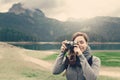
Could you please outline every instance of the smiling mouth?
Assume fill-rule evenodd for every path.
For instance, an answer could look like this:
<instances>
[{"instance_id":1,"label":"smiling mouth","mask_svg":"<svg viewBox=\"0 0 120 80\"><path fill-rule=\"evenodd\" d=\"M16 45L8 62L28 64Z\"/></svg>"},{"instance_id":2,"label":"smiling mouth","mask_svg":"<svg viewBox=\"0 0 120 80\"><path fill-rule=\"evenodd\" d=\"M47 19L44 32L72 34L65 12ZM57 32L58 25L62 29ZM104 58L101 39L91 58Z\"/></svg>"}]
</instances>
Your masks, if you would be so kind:
<instances>
[{"instance_id":1,"label":"smiling mouth","mask_svg":"<svg viewBox=\"0 0 120 80\"><path fill-rule=\"evenodd\" d=\"M80 47L80 50L83 51L84 51L84 47Z\"/></svg>"}]
</instances>

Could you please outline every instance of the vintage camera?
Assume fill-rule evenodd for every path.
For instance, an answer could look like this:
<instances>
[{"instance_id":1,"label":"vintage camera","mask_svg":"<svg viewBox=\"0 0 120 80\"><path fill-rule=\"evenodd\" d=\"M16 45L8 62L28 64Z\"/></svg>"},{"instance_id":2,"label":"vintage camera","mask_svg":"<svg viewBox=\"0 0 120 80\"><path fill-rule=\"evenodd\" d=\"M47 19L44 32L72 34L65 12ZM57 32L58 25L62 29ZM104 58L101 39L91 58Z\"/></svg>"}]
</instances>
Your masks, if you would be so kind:
<instances>
[{"instance_id":1,"label":"vintage camera","mask_svg":"<svg viewBox=\"0 0 120 80\"><path fill-rule=\"evenodd\" d=\"M65 45L66 45L67 49L71 52L69 52L69 56L67 56L68 60L68 63L72 66L74 66L76 63L76 53L75 55L73 48L74 50L75 45L77 45L77 42L73 41L67 41Z\"/></svg>"},{"instance_id":2,"label":"vintage camera","mask_svg":"<svg viewBox=\"0 0 120 80\"><path fill-rule=\"evenodd\" d=\"M65 45L66 45L67 49L70 50L74 48L74 45L77 45L77 42L71 41L67 41Z\"/></svg>"}]
</instances>

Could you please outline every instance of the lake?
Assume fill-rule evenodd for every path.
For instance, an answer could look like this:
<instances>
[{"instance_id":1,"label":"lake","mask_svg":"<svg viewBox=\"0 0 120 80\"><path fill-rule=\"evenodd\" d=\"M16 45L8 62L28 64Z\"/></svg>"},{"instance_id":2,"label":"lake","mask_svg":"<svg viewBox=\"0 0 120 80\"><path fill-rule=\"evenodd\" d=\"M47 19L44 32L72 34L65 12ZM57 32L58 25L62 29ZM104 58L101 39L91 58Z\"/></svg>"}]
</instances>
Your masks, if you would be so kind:
<instances>
[{"instance_id":1,"label":"lake","mask_svg":"<svg viewBox=\"0 0 120 80\"><path fill-rule=\"evenodd\" d=\"M56 50L60 49L61 44L58 42L7 42L10 44L20 47L33 50ZM89 46L90 46L92 50L120 50L120 43L119 42L117 43L90 43Z\"/></svg>"}]
</instances>

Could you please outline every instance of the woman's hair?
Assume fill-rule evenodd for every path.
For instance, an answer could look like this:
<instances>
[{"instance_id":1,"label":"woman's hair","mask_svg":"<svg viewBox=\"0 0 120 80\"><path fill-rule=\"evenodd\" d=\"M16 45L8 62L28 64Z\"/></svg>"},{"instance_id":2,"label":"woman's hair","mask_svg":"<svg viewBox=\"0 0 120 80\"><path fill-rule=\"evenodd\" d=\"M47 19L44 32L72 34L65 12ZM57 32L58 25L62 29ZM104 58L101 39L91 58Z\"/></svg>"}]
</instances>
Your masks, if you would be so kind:
<instances>
[{"instance_id":1,"label":"woman's hair","mask_svg":"<svg viewBox=\"0 0 120 80\"><path fill-rule=\"evenodd\" d=\"M72 41L74 41L76 37L81 36L83 36L86 42L88 42L89 39L86 33L81 32L77 32L75 33L74 33L72 37Z\"/></svg>"}]
</instances>

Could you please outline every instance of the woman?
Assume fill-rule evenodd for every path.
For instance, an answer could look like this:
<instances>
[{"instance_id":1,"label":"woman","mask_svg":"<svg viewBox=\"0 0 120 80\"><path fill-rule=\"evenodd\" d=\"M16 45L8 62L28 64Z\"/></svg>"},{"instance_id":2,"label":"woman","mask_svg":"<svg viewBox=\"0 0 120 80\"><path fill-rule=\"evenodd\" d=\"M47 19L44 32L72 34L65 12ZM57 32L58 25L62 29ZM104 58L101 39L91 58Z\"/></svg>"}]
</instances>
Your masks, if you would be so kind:
<instances>
[{"instance_id":1,"label":"woman","mask_svg":"<svg viewBox=\"0 0 120 80\"><path fill-rule=\"evenodd\" d=\"M67 80L96 80L99 73L100 65L100 59L97 57L91 55L90 48L88 45L88 38L86 34L81 32L78 32L74 34L72 38L72 41L77 42L77 44L75 44L73 48L68 50L67 46L66 45L67 41L66 40L62 42L61 51L61 52L57 58L53 68L53 74L59 74L65 70L66 70L66 76ZM68 52L67 57L65 54Z\"/></svg>"}]
</instances>

